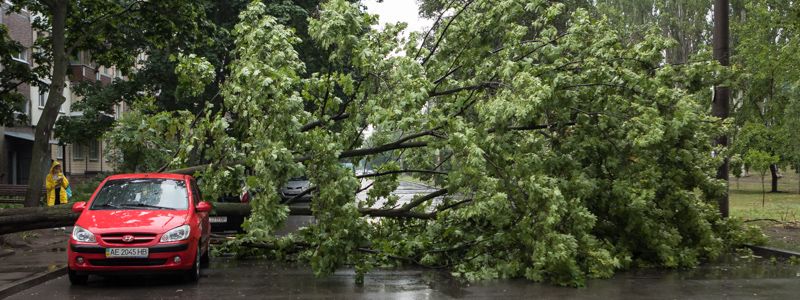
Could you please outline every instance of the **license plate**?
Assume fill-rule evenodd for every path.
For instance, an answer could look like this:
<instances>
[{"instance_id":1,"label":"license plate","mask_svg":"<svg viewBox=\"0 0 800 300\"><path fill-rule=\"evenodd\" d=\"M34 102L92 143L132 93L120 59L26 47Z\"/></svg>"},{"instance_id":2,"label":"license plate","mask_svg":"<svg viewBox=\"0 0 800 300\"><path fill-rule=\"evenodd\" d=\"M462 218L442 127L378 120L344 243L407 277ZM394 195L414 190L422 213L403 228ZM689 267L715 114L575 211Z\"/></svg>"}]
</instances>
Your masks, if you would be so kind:
<instances>
[{"instance_id":1,"label":"license plate","mask_svg":"<svg viewBox=\"0 0 800 300\"><path fill-rule=\"evenodd\" d=\"M105 252L107 258L147 258L149 254L149 248L107 248Z\"/></svg>"},{"instance_id":2,"label":"license plate","mask_svg":"<svg viewBox=\"0 0 800 300\"><path fill-rule=\"evenodd\" d=\"M214 217L209 217L210 224L211 223L226 223L227 221L227 216L212 216Z\"/></svg>"}]
</instances>

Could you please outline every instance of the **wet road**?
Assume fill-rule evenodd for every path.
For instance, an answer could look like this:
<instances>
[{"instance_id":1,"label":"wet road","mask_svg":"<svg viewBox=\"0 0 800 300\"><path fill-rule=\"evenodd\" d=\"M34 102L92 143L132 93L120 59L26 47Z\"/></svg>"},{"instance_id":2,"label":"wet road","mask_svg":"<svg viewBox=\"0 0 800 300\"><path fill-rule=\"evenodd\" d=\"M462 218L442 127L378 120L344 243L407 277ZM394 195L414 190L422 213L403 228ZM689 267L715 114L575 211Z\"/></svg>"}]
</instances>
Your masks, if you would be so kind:
<instances>
[{"instance_id":1,"label":"wet road","mask_svg":"<svg viewBox=\"0 0 800 300\"><path fill-rule=\"evenodd\" d=\"M355 285L353 270L344 270L327 277L316 278L308 267L264 261L216 258L209 269L205 269L199 283L191 284L169 277L132 277L110 278L92 277L87 286L70 286L66 277L61 277L12 296L8 299L212 299L247 298L312 299L690 299L797 299L800 294L800 267L783 264L774 265L763 260L734 262L704 266L696 269L683 271L643 270L622 273L609 280L591 280L585 288L565 288L519 280L496 280L467 284L459 282L442 272L412 269L375 271L368 274L363 285Z\"/></svg>"}]
</instances>

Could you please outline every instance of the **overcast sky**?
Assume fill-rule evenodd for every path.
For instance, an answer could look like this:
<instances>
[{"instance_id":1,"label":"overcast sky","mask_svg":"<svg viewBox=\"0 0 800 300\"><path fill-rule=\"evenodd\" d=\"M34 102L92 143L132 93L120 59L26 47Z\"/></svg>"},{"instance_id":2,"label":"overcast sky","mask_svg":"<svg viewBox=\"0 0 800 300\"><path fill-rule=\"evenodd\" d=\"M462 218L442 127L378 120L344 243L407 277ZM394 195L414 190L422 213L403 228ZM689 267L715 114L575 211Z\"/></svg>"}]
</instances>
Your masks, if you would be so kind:
<instances>
[{"instance_id":1,"label":"overcast sky","mask_svg":"<svg viewBox=\"0 0 800 300\"><path fill-rule=\"evenodd\" d=\"M379 3L375 0L363 0L362 2L366 5L369 13L379 15L381 28L386 23L406 22L408 25L407 31L421 31L430 27L433 22L432 20L421 18L418 14L418 5L417 0L384 0L383 3Z\"/></svg>"}]
</instances>

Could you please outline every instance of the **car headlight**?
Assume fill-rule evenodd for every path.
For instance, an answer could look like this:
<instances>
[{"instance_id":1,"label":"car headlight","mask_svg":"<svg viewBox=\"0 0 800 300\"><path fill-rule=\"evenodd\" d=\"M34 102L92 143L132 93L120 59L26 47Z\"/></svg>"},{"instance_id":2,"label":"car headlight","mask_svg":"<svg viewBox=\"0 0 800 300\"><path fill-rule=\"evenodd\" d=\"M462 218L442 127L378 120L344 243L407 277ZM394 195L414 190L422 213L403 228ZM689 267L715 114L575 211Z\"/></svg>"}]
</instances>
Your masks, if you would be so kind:
<instances>
[{"instance_id":1,"label":"car headlight","mask_svg":"<svg viewBox=\"0 0 800 300\"><path fill-rule=\"evenodd\" d=\"M183 225L178 227L177 227L168 231L161 237L160 242L171 242L184 240L189 238L190 232L190 225Z\"/></svg>"},{"instance_id":2,"label":"car headlight","mask_svg":"<svg viewBox=\"0 0 800 300\"><path fill-rule=\"evenodd\" d=\"M96 242L96 240L94 234L87 230L81 227L76 225L73 229L72 233L72 237L75 241L82 242Z\"/></svg>"}]
</instances>

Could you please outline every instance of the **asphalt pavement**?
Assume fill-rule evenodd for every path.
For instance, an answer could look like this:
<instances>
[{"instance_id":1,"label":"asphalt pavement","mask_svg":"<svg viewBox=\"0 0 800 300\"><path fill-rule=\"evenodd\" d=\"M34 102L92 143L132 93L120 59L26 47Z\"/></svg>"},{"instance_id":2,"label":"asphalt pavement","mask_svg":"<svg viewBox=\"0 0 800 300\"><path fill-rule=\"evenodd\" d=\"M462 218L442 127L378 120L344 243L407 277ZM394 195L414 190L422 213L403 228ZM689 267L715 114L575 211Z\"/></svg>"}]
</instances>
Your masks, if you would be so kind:
<instances>
[{"instance_id":1,"label":"asphalt pavement","mask_svg":"<svg viewBox=\"0 0 800 300\"><path fill-rule=\"evenodd\" d=\"M214 258L209 269L203 269L200 283L186 283L175 277L166 276L102 278L93 276L87 286L71 286L66 275L13 295L9 299L213 299L249 298L268 299L652 299L796 299L800 292L800 267L782 263L774 264L764 260L742 260L719 264L706 265L696 269L679 271L669 270L643 270L624 272L609 280L590 280L585 288L570 288L519 280L494 280L471 283L460 282L445 272L422 269L377 270L367 274L363 285L356 284L354 270L345 269L325 277L315 277L309 266L258 260L238 260L231 258Z\"/></svg>"}]
</instances>

